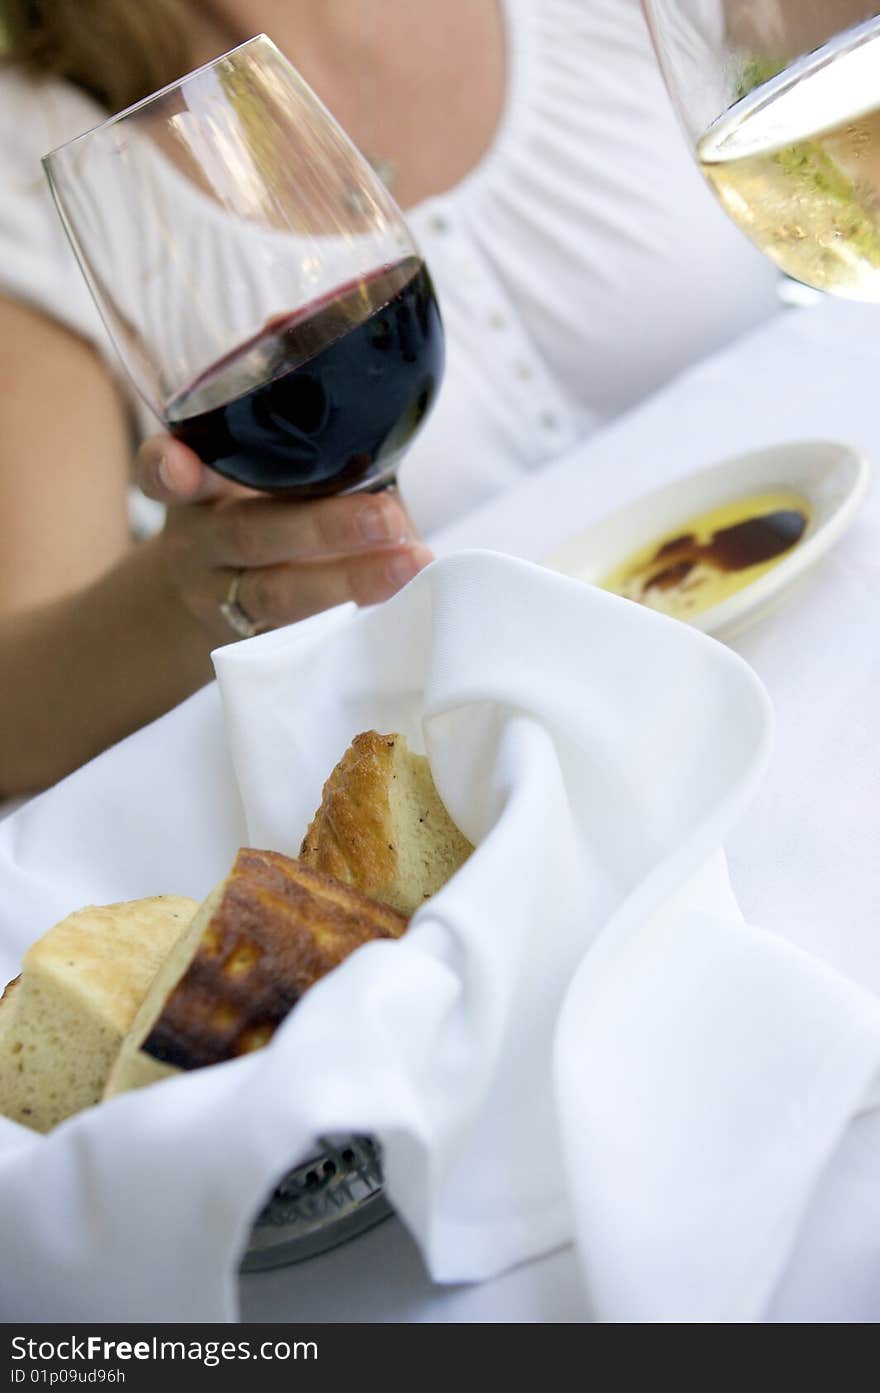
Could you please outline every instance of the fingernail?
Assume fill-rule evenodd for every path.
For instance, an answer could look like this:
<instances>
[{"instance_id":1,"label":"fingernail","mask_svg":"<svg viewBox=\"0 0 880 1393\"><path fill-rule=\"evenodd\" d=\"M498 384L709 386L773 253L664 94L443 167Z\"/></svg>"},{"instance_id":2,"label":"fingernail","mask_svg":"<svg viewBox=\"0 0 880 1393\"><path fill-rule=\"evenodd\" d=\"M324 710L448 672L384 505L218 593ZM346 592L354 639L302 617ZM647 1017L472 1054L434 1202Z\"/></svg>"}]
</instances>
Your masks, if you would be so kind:
<instances>
[{"instance_id":1,"label":"fingernail","mask_svg":"<svg viewBox=\"0 0 880 1393\"><path fill-rule=\"evenodd\" d=\"M387 574L392 583L398 586L402 586L415 576L426 565L434 558L426 546L417 546L390 558L387 564Z\"/></svg>"},{"instance_id":2,"label":"fingernail","mask_svg":"<svg viewBox=\"0 0 880 1393\"><path fill-rule=\"evenodd\" d=\"M397 508L391 508L376 502L368 502L358 511L356 522L361 538L368 543L396 542L403 543L407 540L407 534Z\"/></svg>"},{"instance_id":3,"label":"fingernail","mask_svg":"<svg viewBox=\"0 0 880 1393\"><path fill-rule=\"evenodd\" d=\"M159 479L164 488L173 492L174 486L168 465L166 456L162 456L159 461L157 471Z\"/></svg>"}]
</instances>

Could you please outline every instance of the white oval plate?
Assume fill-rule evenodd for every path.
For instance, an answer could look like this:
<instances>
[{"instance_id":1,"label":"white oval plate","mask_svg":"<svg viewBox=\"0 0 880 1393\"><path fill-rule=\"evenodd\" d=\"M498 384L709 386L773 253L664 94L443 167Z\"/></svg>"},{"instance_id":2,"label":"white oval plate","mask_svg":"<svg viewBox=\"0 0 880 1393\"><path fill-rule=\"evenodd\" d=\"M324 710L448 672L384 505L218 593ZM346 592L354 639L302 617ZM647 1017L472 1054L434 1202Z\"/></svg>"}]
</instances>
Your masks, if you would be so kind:
<instances>
[{"instance_id":1,"label":"white oval plate","mask_svg":"<svg viewBox=\"0 0 880 1393\"><path fill-rule=\"evenodd\" d=\"M720 506L754 494L779 490L797 493L811 506L811 520L800 542L769 571L733 595L691 618L690 625L712 635L730 637L780 602L794 582L800 579L841 536L866 496L872 472L868 461L853 448L842 443L816 441L785 444L732 458L690 474L657 491L643 496L589 527L543 559L543 565L590 584L599 584L616 566L656 538L667 536L683 523Z\"/></svg>"}]
</instances>

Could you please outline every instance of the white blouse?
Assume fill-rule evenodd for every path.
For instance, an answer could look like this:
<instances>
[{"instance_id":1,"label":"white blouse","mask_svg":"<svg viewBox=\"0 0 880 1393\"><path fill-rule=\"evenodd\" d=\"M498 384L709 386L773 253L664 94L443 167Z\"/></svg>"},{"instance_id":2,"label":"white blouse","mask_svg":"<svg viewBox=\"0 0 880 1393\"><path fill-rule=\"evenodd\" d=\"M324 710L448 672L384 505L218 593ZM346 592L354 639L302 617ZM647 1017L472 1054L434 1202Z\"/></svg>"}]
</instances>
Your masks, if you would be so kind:
<instances>
[{"instance_id":1,"label":"white blouse","mask_svg":"<svg viewBox=\"0 0 880 1393\"><path fill-rule=\"evenodd\" d=\"M699 175L664 90L637 0L503 0L508 40L508 94L492 148L457 187L408 211L407 218L434 277L447 334L447 370L439 401L400 469L402 488L419 527L429 532L549 461L696 360L778 310L777 274L726 219ZM44 153L104 119L100 108L77 89L60 81L33 83L12 69L0 73L0 291L36 306L96 344L116 373L119 366L58 221L38 160ZM135 415L143 434L157 425L138 403Z\"/></svg>"}]
</instances>

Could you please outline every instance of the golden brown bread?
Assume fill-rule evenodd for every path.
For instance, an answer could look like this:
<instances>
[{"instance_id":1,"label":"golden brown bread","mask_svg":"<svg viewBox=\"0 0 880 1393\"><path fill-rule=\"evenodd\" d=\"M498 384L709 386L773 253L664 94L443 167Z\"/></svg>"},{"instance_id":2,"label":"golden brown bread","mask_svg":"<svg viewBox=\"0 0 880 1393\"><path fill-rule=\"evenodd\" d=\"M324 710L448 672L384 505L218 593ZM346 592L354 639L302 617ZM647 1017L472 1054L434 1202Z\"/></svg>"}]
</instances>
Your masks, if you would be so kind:
<instances>
[{"instance_id":1,"label":"golden brown bread","mask_svg":"<svg viewBox=\"0 0 880 1393\"><path fill-rule=\"evenodd\" d=\"M20 974L7 984L0 996L0 1009L5 1003L10 1004L14 992L21 982L21 976Z\"/></svg>"},{"instance_id":2,"label":"golden brown bread","mask_svg":"<svg viewBox=\"0 0 880 1393\"><path fill-rule=\"evenodd\" d=\"M101 945L107 926L100 917L137 906L81 911L69 919L79 936L77 958L95 957L84 987L78 969L69 983L50 954L23 992L12 982L0 999L0 1106L5 1082L20 1094L21 1058L3 1073L5 1052L23 1050L10 1028L23 996L40 1005L33 1048L44 1069L28 1088L29 1125L47 1126L97 1098L94 1091L106 1080L105 1097L174 1073L235 1057L264 1045L306 989L363 943L404 933L408 917L449 879L473 849L451 820L435 788L427 758L410 753L402 735L360 734L326 781L322 802L303 842L300 862L270 851L241 850L229 875L197 910L187 901L172 934L149 959L150 991L142 963L126 961L131 951L143 958L142 932L134 928L108 951ZM88 1036L85 1089L66 1092L77 1071L67 1064ZM30 1094L37 1097L40 1121L31 1120ZM145 913L165 900L161 898L143 903Z\"/></svg>"},{"instance_id":3,"label":"golden brown bread","mask_svg":"<svg viewBox=\"0 0 880 1393\"><path fill-rule=\"evenodd\" d=\"M436 790L427 759L408 750L405 738L398 734L381 735L374 731L358 734L324 785L321 803L299 850L304 863L338 878L409 916L450 879L474 848L451 820Z\"/></svg>"},{"instance_id":4,"label":"golden brown bread","mask_svg":"<svg viewBox=\"0 0 880 1393\"><path fill-rule=\"evenodd\" d=\"M205 901L186 936L161 971L134 1024L109 1081L106 1096L138 1086L179 1069L191 1069L226 1060L264 1045L306 990L361 945L375 939L400 937L408 922L388 906L374 902L345 885L279 853L242 848L227 879Z\"/></svg>"},{"instance_id":5,"label":"golden brown bread","mask_svg":"<svg viewBox=\"0 0 880 1393\"><path fill-rule=\"evenodd\" d=\"M14 994L21 981L21 976L19 975L8 983L0 995L0 1038L10 1026L13 1018L13 1002ZM2 1045L0 1045L0 1058L2 1058Z\"/></svg>"}]
</instances>

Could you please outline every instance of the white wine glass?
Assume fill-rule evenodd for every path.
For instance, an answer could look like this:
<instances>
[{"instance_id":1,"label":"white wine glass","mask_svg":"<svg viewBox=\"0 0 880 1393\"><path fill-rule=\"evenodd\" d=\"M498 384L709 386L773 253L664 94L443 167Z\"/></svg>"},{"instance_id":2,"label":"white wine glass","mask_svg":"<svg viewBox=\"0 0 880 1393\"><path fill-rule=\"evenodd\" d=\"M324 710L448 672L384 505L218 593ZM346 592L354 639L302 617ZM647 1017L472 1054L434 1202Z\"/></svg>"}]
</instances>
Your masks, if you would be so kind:
<instances>
[{"instance_id":1,"label":"white wine glass","mask_svg":"<svg viewBox=\"0 0 880 1393\"><path fill-rule=\"evenodd\" d=\"M393 481L396 464L429 412L442 377L444 349L442 325L428 271L399 209L380 179L297 72L268 38L261 34L47 155L44 164L56 205L104 322L132 382L166 428L221 474L258 489L306 497L382 487Z\"/></svg>"},{"instance_id":2,"label":"white wine glass","mask_svg":"<svg viewBox=\"0 0 880 1393\"><path fill-rule=\"evenodd\" d=\"M880 5L855 0L642 0L664 79L699 165L729 216L788 276L815 288L856 299L880 301Z\"/></svg>"}]
</instances>

